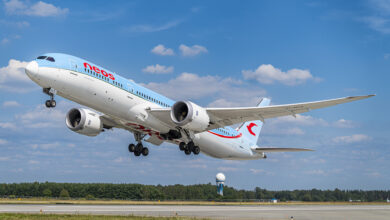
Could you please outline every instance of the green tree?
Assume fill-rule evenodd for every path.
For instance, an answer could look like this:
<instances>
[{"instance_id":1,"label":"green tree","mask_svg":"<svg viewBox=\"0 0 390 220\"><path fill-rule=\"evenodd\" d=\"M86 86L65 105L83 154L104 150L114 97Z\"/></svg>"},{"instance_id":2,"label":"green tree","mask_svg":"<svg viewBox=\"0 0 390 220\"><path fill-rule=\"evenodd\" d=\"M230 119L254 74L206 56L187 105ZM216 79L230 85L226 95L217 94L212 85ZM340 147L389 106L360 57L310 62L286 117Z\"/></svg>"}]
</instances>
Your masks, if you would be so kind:
<instances>
[{"instance_id":1,"label":"green tree","mask_svg":"<svg viewBox=\"0 0 390 220\"><path fill-rule=\"evenodd\" d=\"M51 197L52 196L52 192L49 188L45 188L47 189L43 190L43 192L42 192L44 197Z\"/></svg>"},{"instance_id":2,"label":"green tree","mask_svg":"<svg viewBox=\"0 0 390 220\"><path fill-rule=\"evenodd\" d=\"M302 199L304 201L311 201L312 199L310 193L306 193L306 195L305 193Z\"/></svg>"},{"instance_id":3,"label":"green tree","mask_svg":"<svg viewBox=\"0 0 390 220\"><path fill-rule=\"evenodd\" d=\"M70 197L69 193L66 189L62 189L59 195L59 197L64 198L69 198Z\"/></svg>"},{"instance_id":4,"label":"green tree","mask_svg":"<svg viewBox=\"0 0 390 220\"><path fill-rule=\"evenodd\" d=\"M88 193L85 197L86 200L94 200L95 198L93 195L89 194Z\"/></svg>"}]
</instances>

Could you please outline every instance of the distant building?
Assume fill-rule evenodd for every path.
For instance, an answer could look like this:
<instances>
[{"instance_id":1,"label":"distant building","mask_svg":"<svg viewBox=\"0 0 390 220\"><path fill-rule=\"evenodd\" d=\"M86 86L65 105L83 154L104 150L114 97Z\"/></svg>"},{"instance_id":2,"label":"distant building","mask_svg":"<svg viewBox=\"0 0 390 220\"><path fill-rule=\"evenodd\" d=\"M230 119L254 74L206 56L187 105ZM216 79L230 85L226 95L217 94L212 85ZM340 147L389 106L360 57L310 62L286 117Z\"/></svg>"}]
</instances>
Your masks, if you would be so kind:
<instances>
[{"instance_id":1,"label":"distant building","mask_svg":"<svg viewBox=\"0 0 390 220\"><path fill-rule=\"evenodd\" d=\"M226 178L224 174L222 173L218 173L216 176L216 177L217 193L222 196L223 196L223 188Z\"/></svg>"},{"instance_id":2,"label":"distant building","mask_svg":"<svg viewBox=\"0 0 390 220\"><path fill-rule=\"evenodd\" d=\"M387 199L387 203L390 203L390 199L388 197Z\"/></svg>"},{"instance_id":3,"label":"distant building","mask_svg":"<svg viewBox=\"0 0 390 220\"><path fill-rule=\"evenodd\" d=\"M273 198L272 200L271 198L271 203L277 203L279 201L275 198Z\"/></svg>"}]
</instances>

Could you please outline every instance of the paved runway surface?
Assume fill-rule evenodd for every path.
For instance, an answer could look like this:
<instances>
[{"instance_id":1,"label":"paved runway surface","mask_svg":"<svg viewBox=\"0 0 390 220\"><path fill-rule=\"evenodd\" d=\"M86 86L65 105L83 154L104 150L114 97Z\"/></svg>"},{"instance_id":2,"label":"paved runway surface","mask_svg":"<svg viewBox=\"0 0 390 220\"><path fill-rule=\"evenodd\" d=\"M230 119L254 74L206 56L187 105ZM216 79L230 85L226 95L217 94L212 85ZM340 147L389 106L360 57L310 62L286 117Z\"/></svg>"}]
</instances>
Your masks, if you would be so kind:
<instances>
[{"instance_id":1,"label":"paved runway surface","mask_svg":"<svg viewBox=\"0 0 390 220\"><path fill-rule=\"evenodd\" d=\"M0 205L0 212L15 213L39 213L41 209L45 213L59 213L82 214L105 214L113 215L168 216L190 216L217 219L290 219L292 215L295 220L306 220L313 219L328 220L326 219L339 220L351 219L356 220L365 220L390 219L390 205L298 205L286 205L254 206L212 206L184 205L180 206L174 205L28 205L22 204L20 205Z\"/></svg>"}]
</instances>

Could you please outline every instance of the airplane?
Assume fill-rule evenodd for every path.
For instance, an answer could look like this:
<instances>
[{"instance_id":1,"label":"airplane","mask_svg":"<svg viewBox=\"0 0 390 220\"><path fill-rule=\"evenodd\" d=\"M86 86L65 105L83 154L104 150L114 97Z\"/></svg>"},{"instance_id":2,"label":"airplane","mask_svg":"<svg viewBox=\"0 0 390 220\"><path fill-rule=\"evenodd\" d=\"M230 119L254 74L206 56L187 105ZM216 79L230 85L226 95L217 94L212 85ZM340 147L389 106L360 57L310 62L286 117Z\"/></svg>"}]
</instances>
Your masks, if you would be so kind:
<instances>
[{"instance_id":1,"label":"airplane","mask_svg":"<svg viewBox=\"0 0 390 220\"><path fill-rule=\"evenodd\" d=\"M266 152L285 152L310 151L310 149L296 148L264 148L257 145L260 132L266 119L291 115L295 117L298 114L321 108L368 98L375 95L355 96L319 101L282 105L270 105L270 99L263 97L255 107L218 108L208 107L202 107L190 101L174 101L102 67L86 60L70 55L59 53L48 53L37 57L26 66L25 72L31 80L43 88L43 92L51 97L45 103L46 107L51 108L56 107L55 94L90 108L72 108L67 112L65 120L66 126L71 130L80 134L93 137L108 129L118 128L127 130L134 134L136 143L129 143L128 150L136 156L145 156L149 155L149 149L143 146L143 140L157 146L165 142L177 145L186 155L203 153L214 158L233 160L251 160L267 158ZM235 130L230 126L240 124Z\"/></svg>"}]
</instances>

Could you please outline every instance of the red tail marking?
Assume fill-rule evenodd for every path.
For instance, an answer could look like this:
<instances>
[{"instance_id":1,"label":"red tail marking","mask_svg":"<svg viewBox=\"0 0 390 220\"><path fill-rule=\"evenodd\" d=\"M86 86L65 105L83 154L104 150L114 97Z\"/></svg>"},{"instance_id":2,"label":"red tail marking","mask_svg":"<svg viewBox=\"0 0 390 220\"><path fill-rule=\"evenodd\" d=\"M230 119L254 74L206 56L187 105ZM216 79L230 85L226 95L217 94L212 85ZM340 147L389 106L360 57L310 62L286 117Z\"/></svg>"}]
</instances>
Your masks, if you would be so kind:
<instances>
[{"instance_id":1,"label":"red tail marking","mask_svg":"<svg viewBox=\"0 0 390 220\"><path fill-rule=\"evenodd\" d=\"M252 127L256 126L257 128L258 125L254 123L250 123L247 127L248 130L250 134L253 134L251 135L256 136L256 134L252 131Z\"/></svg>"}]
</instances>

